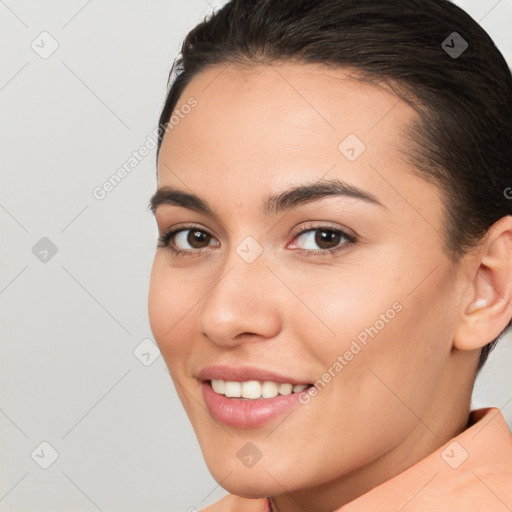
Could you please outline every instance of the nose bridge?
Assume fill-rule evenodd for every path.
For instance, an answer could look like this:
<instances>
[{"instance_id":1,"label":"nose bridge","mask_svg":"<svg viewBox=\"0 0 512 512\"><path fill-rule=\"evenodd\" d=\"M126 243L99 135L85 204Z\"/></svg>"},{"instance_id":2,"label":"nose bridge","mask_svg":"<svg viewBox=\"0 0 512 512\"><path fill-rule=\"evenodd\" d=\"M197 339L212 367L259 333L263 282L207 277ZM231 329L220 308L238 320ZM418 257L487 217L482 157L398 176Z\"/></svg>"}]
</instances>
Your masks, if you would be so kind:
<instances>
[{"instance_id":1,"label":"nose bridge","mask_svg":"<svg viewBox=\"0 0 512 512\"><path fill-rule=\"evenodd\" d=\"M199 325L202 332L212 341L219 344L232 344L238 342L234 339L241 333L251 333L265 338L275 336L279 328L279 309L276 303L273 285L268 280L275 279L267 267L268 261L262 246L253 236L248 236L230 249L230 253L222 265L222 270L204 299L203 305L200 312Z\"/></svg>"},{"instance_id":2,"label":"nose bridge","mask_svg":"<svg viewBox=\"0 0 512 512\"><path fill-rule=\"evenodd\" d=\"M222 270L219 274L219 278L214 288L218 288L217 293L221 293L225 287L233 297L237 296L240 298L253 296L258 291L263 293L258 294L259 298L264 299L264 282L267 278L269 271L267 267L270 263L269 258L269 250L264 250L263 244L251 235L247 235L238 242L230 246L228 254L225 254L225 260L222 265Z\"/></svg>"}]
</instances>

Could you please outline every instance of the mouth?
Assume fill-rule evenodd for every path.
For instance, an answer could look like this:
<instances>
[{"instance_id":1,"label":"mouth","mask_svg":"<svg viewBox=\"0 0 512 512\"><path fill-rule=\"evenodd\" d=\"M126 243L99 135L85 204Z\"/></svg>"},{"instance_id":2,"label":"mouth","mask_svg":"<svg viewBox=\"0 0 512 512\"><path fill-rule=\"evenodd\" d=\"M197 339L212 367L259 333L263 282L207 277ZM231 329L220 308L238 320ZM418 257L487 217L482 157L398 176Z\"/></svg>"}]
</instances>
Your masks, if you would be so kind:
<instances>
[{"instance_id":1,"label":"mouth","mask_svg":"<svg viewBox=\"0 0 512 512\"><path fill-rule=\"evenodd\" d=\"M297 384L269 381L248 380L246 381L234 381L219 379L211 379L204 382L211 387L214 392L225 397L238 399L246 401L251 401L263 399L270 399L279 396L287 396L301 392L313 386L313 384Z\"/></svg>"},{"instance_id":2,"label":"mouth","mask_svg":"<svg viewBox=\"0 0 512 512\"><path fill-rule=\"evenodd\" d=\"M212 379L202 381L202 393L206 407L211 417L216 421L226 426L242 429L251 429L260 427L283 415L288 411L299 406L302 402L300 398L301 394L306 393L314 384L295 384L271 381L227 381L220 379Z\"/></svg>"},{"instance_id":3,"label":"mouth","mask_svg":"<svg viewBox=\"0 0 512 512\"><path fill-rule=\"evenodd\" d=\"M201 368L196 375L201 384L202 393L206 407L211 417L216 421L228 426L245 429L258 427L275 419L291 409L305 403L301 398L303 394L307 393L313 384L301 379L265 368L233 364L229 365L222 365L218 364Z\"/></svg>"}]
</instances>

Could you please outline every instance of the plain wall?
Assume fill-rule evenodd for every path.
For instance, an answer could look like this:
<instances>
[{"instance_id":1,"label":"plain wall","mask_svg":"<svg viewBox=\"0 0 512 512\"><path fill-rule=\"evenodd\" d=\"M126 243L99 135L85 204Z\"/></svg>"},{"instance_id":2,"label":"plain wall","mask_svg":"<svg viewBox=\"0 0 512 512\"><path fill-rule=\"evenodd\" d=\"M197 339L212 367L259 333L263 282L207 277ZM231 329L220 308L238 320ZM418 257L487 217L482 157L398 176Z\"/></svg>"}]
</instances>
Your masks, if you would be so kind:
<instances>
[{"instance_id":1,"label":"plain wall","mask_svg":"<svg viewBox=\"0 0 512 512\"><path fill-rule=\"evenodd\" d=\"M142 145L151 146L148 138L156 127L166 91L168 73L184 36L203 16L223 3L201 0L104 0L6 1L0 3L0 134L1 152L0 213L2 236L0 298L1 305L0 434L1 441L0 511L20 512L161 511L176 512L202 508L225 494L207 471L192 428L181 406L161 357L139 360L135 355L155 350L147 316L147 292L156 239L156 225L146 206L156 185L155 150L131 168L126 177L101 200L93 195ZM476 385L473 407L499 406L512 426L512 344L508 336L492 354ZM457 2L484 25L508 60L512 63L512 0L470 0Z\"/></svg>"}]
</instances>

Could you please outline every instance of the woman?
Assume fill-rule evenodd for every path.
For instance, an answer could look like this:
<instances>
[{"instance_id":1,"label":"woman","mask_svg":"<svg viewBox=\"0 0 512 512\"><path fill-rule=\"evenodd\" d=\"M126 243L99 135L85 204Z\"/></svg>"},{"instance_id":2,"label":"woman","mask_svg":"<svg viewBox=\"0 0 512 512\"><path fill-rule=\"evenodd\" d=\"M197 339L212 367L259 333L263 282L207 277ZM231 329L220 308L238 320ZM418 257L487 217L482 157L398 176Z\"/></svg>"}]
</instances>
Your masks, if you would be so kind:
<instances>
[{"instance_id":1,"label":"woman","mask_svg":"<svg viewBox=\"0 0 512 512\"><path fill-rule=\"evenodd\" d=\"M187 34L161 116L158 155L158 188L150 203L160 234L150 281L149 304L150 325L213 476L229 494L206 511L243 511L498 511L512 508L512 438L499 408L469 411L473 382L493 346L510 324L512 308L512 174L512 77L504 59L484 30L459 8L444 0L233 0Z\"/></svg>"}]
</instances>

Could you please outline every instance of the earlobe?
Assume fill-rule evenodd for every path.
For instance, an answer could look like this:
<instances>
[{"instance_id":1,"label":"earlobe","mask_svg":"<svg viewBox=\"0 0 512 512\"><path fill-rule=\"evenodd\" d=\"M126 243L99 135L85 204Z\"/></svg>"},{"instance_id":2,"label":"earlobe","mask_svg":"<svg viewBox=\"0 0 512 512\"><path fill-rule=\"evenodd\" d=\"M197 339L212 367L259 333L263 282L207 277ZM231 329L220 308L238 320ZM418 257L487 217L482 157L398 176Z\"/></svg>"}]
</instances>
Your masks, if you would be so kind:
<instances>
[{"instance_id":1,"label":"earlobe","mask_svg":"<svg viewBox=\"0 0 512 512\"><path fill-rule=\"evenodd\" d=\"M457 328L453 344L455 349L462 350L473 350L481 348L498 337L509 322L512 316L511 292L512 288L512 216L507 216L496 222L489 231L485 242L473 259L467 261L473 270L470 274L472 279L467 295L467 303L463 304L460 322Z\"/></svg>"}]
</instances>

